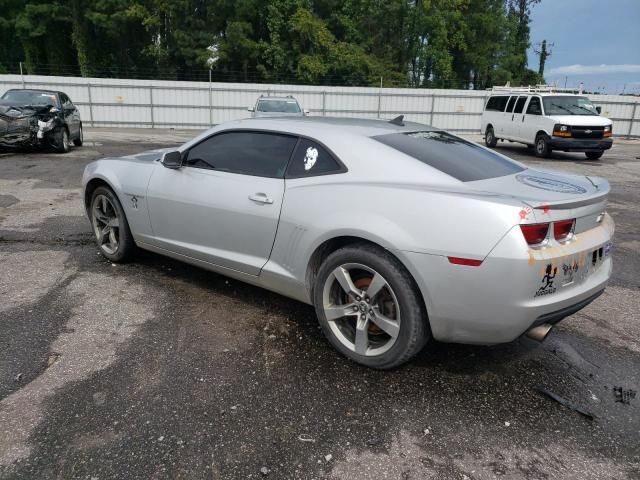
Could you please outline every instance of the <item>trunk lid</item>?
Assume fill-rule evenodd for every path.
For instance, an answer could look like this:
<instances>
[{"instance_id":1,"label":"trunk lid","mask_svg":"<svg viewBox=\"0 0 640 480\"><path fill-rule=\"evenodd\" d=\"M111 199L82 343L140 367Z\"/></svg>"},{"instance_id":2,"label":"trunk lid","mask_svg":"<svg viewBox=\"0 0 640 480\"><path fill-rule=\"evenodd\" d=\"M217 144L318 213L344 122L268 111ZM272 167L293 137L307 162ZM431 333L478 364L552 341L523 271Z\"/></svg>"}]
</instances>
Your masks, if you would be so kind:
<instances>
[{"instance_id":1,"label":"trunk lid","mask_svg":"<svg viewBox=\"0 0 640 480\"><path fill-rule=\"evenodd\" d=\"M483 194L489 194L521 202L522 206L518 223L539 223L576 218L576 233L587 230L597 225L599 216L603 213L606 207L610 186L607 180L599 177L574 175L535 169L527 169L516 174L472 182L467 182L467 186Z\"/></svg>"}]
</instances>

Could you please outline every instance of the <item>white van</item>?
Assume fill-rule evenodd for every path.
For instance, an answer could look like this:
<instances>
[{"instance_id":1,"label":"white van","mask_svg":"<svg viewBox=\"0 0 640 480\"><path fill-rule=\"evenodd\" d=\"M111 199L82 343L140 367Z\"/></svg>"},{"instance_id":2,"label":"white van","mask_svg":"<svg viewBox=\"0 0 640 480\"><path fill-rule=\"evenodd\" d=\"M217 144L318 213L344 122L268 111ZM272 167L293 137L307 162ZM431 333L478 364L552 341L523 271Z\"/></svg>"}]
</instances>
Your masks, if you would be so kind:
<instances>
[{"instance_id":1,"label":"white van","mask_svg":"<svg viewBox=\"0 0 640 480\"><path fill-rule=\"evenodd\" d=\"M552 88L499 88L493 91L486 104L482 117L482 130L485 136L485 142L488 147L495 147L499 139L522 143L534 149L537 157L549 157L553 150L585 152L587 159L599 159L612 145L612 121L600 116L600 107L596 107L586 96L567 93L554 92Z\"/></svg>"}]
</instances>

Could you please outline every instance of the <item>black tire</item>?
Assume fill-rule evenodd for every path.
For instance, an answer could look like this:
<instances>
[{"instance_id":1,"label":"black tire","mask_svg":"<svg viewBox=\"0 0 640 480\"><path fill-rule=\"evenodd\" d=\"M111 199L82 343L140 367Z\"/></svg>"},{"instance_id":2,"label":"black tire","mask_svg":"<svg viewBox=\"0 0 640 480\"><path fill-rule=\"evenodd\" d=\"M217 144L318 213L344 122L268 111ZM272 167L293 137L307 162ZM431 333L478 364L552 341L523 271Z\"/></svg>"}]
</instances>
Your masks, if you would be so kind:
<instances>
[{"instance_id":1,"label":"black tire","mask_svg":"<svg viewBox=\"0 0 640 480\"><path fill-rule=\"evenodd\" d=\"M81 123L79 126L78 138L77 136L77 138L73 140L73 144L77 147L81 147L83 144L83 128Z\"/></svg>"},{"instance_id":2,"label":"black tire","mask_svg":"<svg viewBox=\"0 0 640 480\"><path fill-rule=\"evenodd\" d=\"M549 137L545 134L540 134L536 137L535 150L535 156L543 158L548 158L552 155L552 150L549 146Z\"/></svg>"},{"instance_id":3,"label":"black tire","mask_svg":"<svg viewBox=\"0 0 640 480\"><path fill-rule=\"evenodd\" d=\"M486 146L492 148L496 146L498 140L495 136L494 130L493 128L489 126L486 130L485 135L485 142Z\"/></svg>"},{"instance_id":4,"label":"black tire","mask_svg":"<svg viewBox=\"0 0 640 480\"><path fill-rule=\"evenodd\" d=\"M68 130L64 127L60 127L56 132L54 138L54 148L57 153L66 153L70 150L69 139L69 135Z\"/></svg>"},{"instance_id":5,"label":"black tire","mask_svg":"<svg viewBox=\"0 0 640 480\"><path fill-rule=\"evenodd\" d=\"M89 215L91 222L93 231L101 254L110 261L116 263L124 263L131 260L137 248L129 227L124 210L115 193L109 188L105 186L100 186L93 192L90 204ZM117 239L117 248L113 249L107 248L106 244L100 242L99 231L102 226L106 225L104 221L97 219L96 204L102 201L102 197L106 197L112 206L107 208L107 213L113 212L118 220L117 232L113 232Z\"/></svg>"},{"instance_id":6,"label":"black tire","mask_svg":"<svg viewBox=\"0 0 640 480\"><path fill-rule=\"evenodd\" d=\"M329 342L343 355L358 363L368 367L379 369L390 369L405 363L419 352L431 337L427 314L417 287L410 274L398 260L386 250L370 244L355 244L340 249L329 255L321 265L313 286L313 299L320 325ZM333 274L334 270L348 264L359 264L372 269L383 277L397 299L397 306L399 322L399 331L389 349L377 355L362 355L347 347L331 329L325 313L324 304L326 283L334 280ZM374 302L372 297L371 308L380 308L373 306ZM366 336L369 338L371 325ZM346 321L347 317L343 317L340 321Z\"/></svg>"},{"instance_id":7,"label":"black tire","mask_svg":"<svg viewBox=\"0 0 640 480\"><path fill-rule=\"evenodd\" d=\"M593 151L589 152L585 152L586 157L591 160L596 160L600 159L603 155L604 151Z\"/></svg>"}]
</instances>

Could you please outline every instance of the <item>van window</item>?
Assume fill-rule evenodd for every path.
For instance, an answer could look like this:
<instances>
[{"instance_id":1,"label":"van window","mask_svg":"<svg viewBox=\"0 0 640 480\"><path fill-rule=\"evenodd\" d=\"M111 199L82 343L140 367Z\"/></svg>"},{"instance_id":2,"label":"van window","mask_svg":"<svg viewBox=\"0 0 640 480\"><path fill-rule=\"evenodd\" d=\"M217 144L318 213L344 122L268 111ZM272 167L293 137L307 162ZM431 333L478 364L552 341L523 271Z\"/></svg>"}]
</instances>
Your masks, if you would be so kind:
<instances>
[{"instance_id":1,"label":"van window","mask_svg":"<svg viewBox=\"0 0 640 480\"><path fill-rule=\"evenodd\" d=\"M514 113L522 113L525 104L528 97L524 96L522 96L517 99L516 106L515 105Z\"/></svg>"},{"instance_id":2,"label":"van window","mask_svg":"<svg viewBox=\"0 0 640 480\"><path fill-rule=\"evenodd\" d=\"M510 96L494 96L489 98L485 110L490 111L496 111L503 112Z\"/></svg>"},{"instance_id":3,"label":"van window","mask_svg":"<svg viewBox=\"0 0 640 480\"><path fill-rule=\"evenodd\" d=\"M507 105L506 112L512 113L513 107L517 99L517 96L511 96Z\"/></svg>"},{"instance_id":4,"label":"van window","mask_svg":"<svg viewBox=\"0 0 640 480\"><path fill-rule=\"evenodd\" d=\"M538 97L532 97L529 103L527 108L526 113L532 115L542 115L541 104L540 98Z\"/></svg>"}]
</instances>

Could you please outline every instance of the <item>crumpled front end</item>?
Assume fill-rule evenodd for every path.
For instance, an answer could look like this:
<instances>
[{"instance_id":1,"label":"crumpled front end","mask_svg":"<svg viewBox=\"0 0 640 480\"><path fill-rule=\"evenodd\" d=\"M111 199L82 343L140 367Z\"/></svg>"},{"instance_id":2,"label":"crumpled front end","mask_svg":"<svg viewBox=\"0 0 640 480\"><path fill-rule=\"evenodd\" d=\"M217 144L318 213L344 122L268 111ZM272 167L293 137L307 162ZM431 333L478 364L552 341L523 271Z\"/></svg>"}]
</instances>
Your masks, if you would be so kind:
<instances>
[{"instance_id":1,"label":"crumpled front end","mask_svg":"<svg viewBox=\"0 0 640 480\"><path fill-rule=\"evenodd\" d=\"M55 140L54 135L56 130L62 126L62 121L56 114L48 109L7 105L0 105L0 146L7 148L31 148L41 146L49 146L54 144Z\"/></svg>"}]
</instances>

